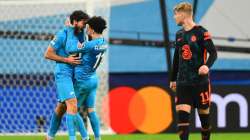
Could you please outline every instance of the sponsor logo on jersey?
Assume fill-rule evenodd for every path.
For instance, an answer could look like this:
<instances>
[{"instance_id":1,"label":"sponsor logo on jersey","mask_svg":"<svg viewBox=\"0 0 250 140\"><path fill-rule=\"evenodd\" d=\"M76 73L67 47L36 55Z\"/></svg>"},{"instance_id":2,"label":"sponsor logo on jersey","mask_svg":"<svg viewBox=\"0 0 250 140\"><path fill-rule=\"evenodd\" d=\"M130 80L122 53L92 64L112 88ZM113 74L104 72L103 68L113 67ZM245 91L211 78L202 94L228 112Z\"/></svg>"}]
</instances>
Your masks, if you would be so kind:
<instances>
[{"instance_id":1,"label":"sponsor logo on jersey","mask_svg":"<svg viewBox=\"0 0 250 140\"><path fill-rule=\"evenodd\" d=\"M82 49L84 47L84 43L82 43L78 42L77 47L78 49Z\"/></svg>"},{"instance_id":2,"label":"sponsor logo on jersey","mask_svg":"<svg viewBox=\"0 0 250 140\"><path fill-rule=\"evenodd\" d=\"M192 57L192 53L190 49L190 46L186 44L186 46L185 44L182 48L182 56L184 60L190 60Z\"/></svg>"}]
</instances>

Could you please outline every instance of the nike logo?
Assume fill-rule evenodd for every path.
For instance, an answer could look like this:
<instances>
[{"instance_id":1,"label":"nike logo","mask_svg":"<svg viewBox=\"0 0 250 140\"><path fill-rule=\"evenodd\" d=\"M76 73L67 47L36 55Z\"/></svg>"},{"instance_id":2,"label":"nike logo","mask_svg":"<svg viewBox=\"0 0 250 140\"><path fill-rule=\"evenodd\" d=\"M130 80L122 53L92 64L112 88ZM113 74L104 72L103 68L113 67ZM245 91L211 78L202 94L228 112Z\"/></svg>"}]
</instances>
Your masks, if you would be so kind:
<instances>
[{"instance_id":1,"label":"nike logo","mask_svg":"<svg viewBox=\"0 0 250 140\"><path fill-rule=\"evenodd\" d=\"M183 40L181 39L183 38L178 38L177 40L178 42Z\"/></svg>"}]
</instances>

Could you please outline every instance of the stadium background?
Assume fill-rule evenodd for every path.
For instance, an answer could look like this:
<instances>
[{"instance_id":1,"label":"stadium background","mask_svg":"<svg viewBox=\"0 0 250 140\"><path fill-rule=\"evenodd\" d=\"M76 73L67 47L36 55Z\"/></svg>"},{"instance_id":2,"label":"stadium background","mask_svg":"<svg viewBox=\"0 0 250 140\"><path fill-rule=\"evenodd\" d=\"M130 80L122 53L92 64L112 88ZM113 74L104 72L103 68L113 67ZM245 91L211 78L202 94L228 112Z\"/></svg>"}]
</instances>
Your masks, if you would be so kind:
<instances>
[{"instance_id":1,"label":"stadium background","mask_svg":"<svg viewBox=\"0 0 250 140\"><path fill-rule=\"evenodd\" d=\"M168 87L168 69L165 49L161 42L164 40L159 0L130 0L120 1L112 0L106 5L108 1L102 3L105 8L105 15L109 22L109 32L107 36L111 40L106 65L101 68L105 72L100 72L105 83L101 83L101 97L98 103L98 111L101 117L103 132L111 134L117 133L122 134L145 133L149 134L168 133L175 132L175 118L173 98L173 94ZM53 63L46 61L43 57L43 53L48 45L49 39L54 33L62 27L66 16L74 9L84 9L82 5L72 2L71 6L60 7L61 4L46 6L53 10L46 13L44 9L35 7L32 11L25 11L29 16L24 17L17 5L11 4L17 10L12 13L7 11L11 7L6 7L6 1L1 1L0 10L4 12L0 16L0 134L35 133L47 131L50 114L56 102L53 74ZM211 75L213 88L213 102L212 119L214 131L219 132L249 132L249 112L250 72L249 39L250 31L248 27L250 21L247 17L249 1L241 0L237 1L231 0L198 0L195 21L206 27L211 33L219 52L219 57L212 69ZM167 21L170 41L174 41L174 35L178 28L174 23L172 10L174 5L184 0L166 0ZM200 124L195 116L192 120L192 132L198 132ZM66 130L64 122L61 128L62 132ZM21 4L28 9L29 4ZM96 15L101 15L102 12L98 11ZM194 0L187 0L193 4ZM108 71L108 75L104 74ZM19 0L18 3L23 3Z\"/></svg>"}]
</instances>

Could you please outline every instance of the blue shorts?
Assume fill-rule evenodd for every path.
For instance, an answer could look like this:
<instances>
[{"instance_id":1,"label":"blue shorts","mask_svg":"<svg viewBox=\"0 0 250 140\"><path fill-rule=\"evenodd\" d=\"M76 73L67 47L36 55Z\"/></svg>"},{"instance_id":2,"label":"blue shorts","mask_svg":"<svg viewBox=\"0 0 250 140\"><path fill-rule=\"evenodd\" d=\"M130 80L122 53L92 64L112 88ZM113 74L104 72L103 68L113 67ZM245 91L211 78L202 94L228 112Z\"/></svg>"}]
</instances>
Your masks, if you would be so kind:
<instances>
[{"instance_id":1,"label":"blue shorts","mask_svg":"<svg viewBox=\"0 0 250 140\"><path fill-rule=\"evenodd\" d=\"M74 88L72 80L73 79L69 76L63 75L57 74L59 75L55 75L55 79L57 92L57 98L59 102L63 102L68 99L75 98L76 98L75 91L74 93Z\"/></svg>"},{"instance_id":2,"label":"blue shorts","mask_svg":"<svg viewBox=\"0 0 250 140\"><path fill-rule=\"evenodd\" d=\"M94 108L95 106L96 95L97 87L98 80L96 75L93 76L88 79L80 80L79 80L75 82L74 87L76 94L78 104L78 108L79 107L83 105L88 108Z\"/></svg>"}]
</instances>

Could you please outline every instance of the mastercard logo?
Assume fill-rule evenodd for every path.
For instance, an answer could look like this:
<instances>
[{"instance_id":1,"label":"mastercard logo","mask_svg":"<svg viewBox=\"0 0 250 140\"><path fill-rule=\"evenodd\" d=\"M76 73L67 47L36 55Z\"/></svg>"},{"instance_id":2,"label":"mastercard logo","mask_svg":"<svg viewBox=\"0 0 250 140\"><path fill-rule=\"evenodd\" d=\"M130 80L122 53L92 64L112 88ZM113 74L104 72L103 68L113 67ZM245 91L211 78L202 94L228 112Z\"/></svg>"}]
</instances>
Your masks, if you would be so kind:
<instances>
[{"instance_id":1,"label":"mastercard logo","mask_svg":"<svg viewBox=\"0 0 250 140\"><path fill-rule=\"evenodd\" d=\"M161 88L153 86L147 86L149 87L144 87L138 90L130 87L118 87L111 90L107 96L103 98L102 109L103 107L102 114L102 119L107 125L111 127L114 132L121 134L125 134L132 133L136 131L139 131L143 133L153 134L161 132L167 129L171 124L173 120L172 112L172 108L171 97L166 91Z\"/></svg>"}]
</instances>

